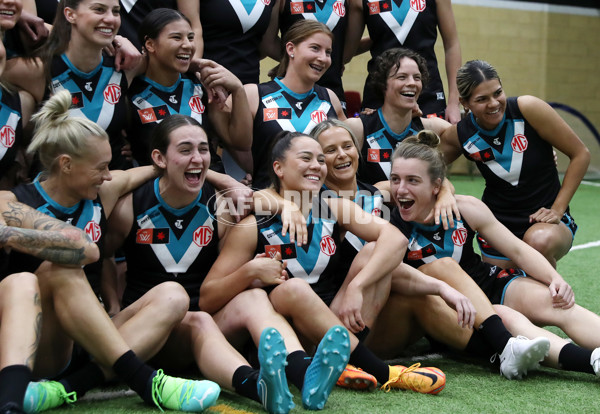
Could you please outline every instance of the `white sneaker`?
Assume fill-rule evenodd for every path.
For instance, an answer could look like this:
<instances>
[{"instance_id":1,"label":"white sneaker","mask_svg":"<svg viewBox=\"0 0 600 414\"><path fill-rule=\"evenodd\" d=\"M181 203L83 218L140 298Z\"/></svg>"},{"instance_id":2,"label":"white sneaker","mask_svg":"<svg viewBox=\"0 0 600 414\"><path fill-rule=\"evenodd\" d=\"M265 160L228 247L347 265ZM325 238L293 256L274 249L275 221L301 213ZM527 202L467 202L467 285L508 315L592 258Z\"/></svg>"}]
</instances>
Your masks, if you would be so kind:
<instances>
[{"instance_id":1,"label":"white sneaker","mask_svg":"<svg viewBox=\"0 0 600 414\"><path fill-rule=\"evenodd\" d=\"M523 375L526 375L528 371L538 369L540 365L539 364L548 354L550 346L550 341L544 337L535 338L531 340L523 336L518 336L510 339L504 349L500 357L500 373L509 379L521 379ZM600 358L600 350L598 356Z\"/></svg>"},{"instance_id":2,"label":"white sneaker","mask_svg":"<svg viewBox=\"0 0 600 414\"><path fill-rule=\"evenodd\" d=\"M600 377L600 348L596 348L592 353L591 357L590 362L596 375L596 376Z\"/></svg>"}]
</instances>

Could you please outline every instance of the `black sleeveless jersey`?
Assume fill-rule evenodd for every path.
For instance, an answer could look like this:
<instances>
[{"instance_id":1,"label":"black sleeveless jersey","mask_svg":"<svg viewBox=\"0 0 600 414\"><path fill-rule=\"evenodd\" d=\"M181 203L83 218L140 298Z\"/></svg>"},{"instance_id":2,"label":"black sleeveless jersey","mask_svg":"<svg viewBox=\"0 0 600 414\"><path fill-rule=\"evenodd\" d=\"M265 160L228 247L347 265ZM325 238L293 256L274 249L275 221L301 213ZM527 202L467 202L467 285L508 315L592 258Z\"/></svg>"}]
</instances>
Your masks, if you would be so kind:
<instances>
[{"instance_id":1,"label":"black sleeveless jersey","mask_svg":"<svg viewBox=\"0 0 600 414\"><path fill-rule=\"evenodd\" d=\"M437 60L434 49L437 38L438 21L436 0L362 0L364 20L369 32L372 41L371 52L372 59L368 64L370 68L375 58L390 48L403 47L408 48L418 53L426 60L429 74L429 81L420 94L419 103L423 109L423 102L431 100L445 102L443 87L439 73ZM365 85L363 107L376 108L381 106L382 102L378 102L373 93L369 91L368 85Z\"/></svg>"},{"instance_id":2,"label":"black sleeveless jersey","mask_svg":"<svg viewBox=\"0 0 600 414\"><path fill-rule=\"evenodd\" d=\"M309 134L318 123L329 118L338 118L335 109L331 103L329 93L326 88L317 85L311 90L303 94L295 93L284 85L279 78L269 82L258 85L259 105L253 123L253 135L252 152L254 165L253 186L257 188L266 188L270 183L268 172L271 167L268 162L269 151L272 140L280 131L296 131Z\"/></svg>"},{"instance_id":3,"label":"black sleeveless jersey","mask_svg":"<svg viewBox=\"0 0 600 414\"><path fill-rule=\"evenodd\" d=\"M200 17L203 31L204 49L203 57L213 60L224 66L239 78L244 84L251 83L259 83L259 65L260 57L259 46L270 22L271 13L274 12L275 0L201 0L200 5Z\"/></svg>"},{"instance_id":4,"label":"black sleeveless jersey","mask_svg":"<svg viewBox=\"0 0 600 414\"><path fill-rule=\"evenodd\" d=\"M138 30L143 19L153 10L157 8L168 8L177 9L177 0L119 0L120 8L121 25L118 34L130 40L137 49L141 50L141 45L138 39Z\"/></svg>"},{"instance_id":5,"label":"black sleeveless jersey","mask_svg":"<svg viewBox=\"0 0 600 414\"><path fill-rule=\"evenodd\" d=\"M552 146L538 135L520 112L516 97L508 98L504 119L493 131L485 130L478 125L472 114L457 124L458 138L462 147L463 153L468 159L475 162L477 167L485 179L486 185L482 199L500 221L514 233L519 233L522 226L528 225L530 215L542 207L551 207L560 189L560 183L553 157Z\"/></svg>"},{"instance_id":6,"label":"black sleeveless jersey","mask_svg":"<svg viewBox=\"0 0 600 414\"><path fill-rule=\"evenodd\" d=\"M151 151L151 135L157 125L165 118L173 114L187 115L195 119L206 128L205 121L206 104L204 97L203 87L199 80L193 75L183 74L178 79L172 86L166 87L144 76L136 77L133 81L128 91L128 101L131 111L131 121L128 135L134 158L142 165L148 165L152 163L150 155Z\"/></svg>"},{"instance_id":7,"label":"black sleeveless jersey","mask_svg":"<svg viewBox=\"0 0 600 414\"><path fill-rule=\"evenodd\" d=\"M369 115L361 114L360 116L363 126L363 132L364 140L362 150L362 159L359 168L358 175L360 179L367 183L374 184L378 182L388 180L390 176L391 166L391 157L394 150L398 144L408 137L414 135L424 128L420 117L413 118L411 122L403 132L399 134L394 133L388 125L384 118L381 109Z\"/></svg>"},{"instance_id":8,"label":"black sleeveless jersey","mask_svg":"<svg viewBox=\"0 0 600 414\"><path fill-rule=\"evenodd\" d=\"M283 260L287 261L287 270L289 277L296 277L301 278L308 282L316 293L327 303L331 301L339 289L345 275L339 275L340 251L340 233L336 218L332 216L328 206L321 199L321 206L315 205L320 199L317 198L307 219L308 243L300 247L289 241L289 231L285 237L281 235L282 222L280 216L256 216L258 235L256 254L265 253L273 257L279 252Z\"/></svg>"},{"instance_id":9,"label":"black sleeveless jersey","mask_svg":"<svg viewBox=\"0 0 600 414\"><path fill-rule=\"evenodd\" d=\"M348 16L346 12L347 0L284 0L284 8L279 17L279 22L282 38L293 23L300 20L315 20L327 25L334 35L334 39L331 58L332 64L317 83L332 90L338 97L343 104L345 104L345 99L342 78L344 44L346 33Z\"/></svg>"},{"instance_id":10,"label":"black sleeveless jersey","mask_svg":"<svg viewBox=\"0 0 600 414\"><path fill-rule=\"evenodd\" d=\"M128 86L125 74L114 69L114 58L103 57L101 63L91 72L82 72L73 65L65 54L53 57L51 67L51 79L50 90L52 94L62 90L70 91L72 98L72 106L69 112L70 116L85 117L97 124L106 131L109 137L112 150L112 159L110 169L125 169L131 166L121 154L121 148L125 142L122 136L122 130L126 128L127 122L127 109L126 94Z\"/></svg>"},{"instance_id":11,"label":"black sleeveless jersey","mask_svg":"<svg viewBox=\"0 0 600 414\"><path fill-rule=\"evenodd\" d=\"M92 241L98 245L101 255L103 250L103 237L106 231L106 219L100 199L92 200L83 200L71 207L65 207L55 202L42 187L37 179L32 183L19 185L13 191L18 201L27 205L47 215L65 222L85 231ZM9 273L24 271L34 272L44 260L33 257L13 250L10 255ZM85 266L84 271L93 290L98 295L100 291L100 283L102 267L102 258L96 262Z\"/></svg>"},{"instance_id":12,"label":"black sleeveless jersey","mask_svg":"<svg viewBox=\"0 0 600 414\"><path fill-rule=\"evenodd\" d=\"M127 274L127 282L122 303L125 307L137 300L152 288L163 282L172 281L180 283L186 290L190 298L190 310L199 310L198 304L201 284L218 255L218 231L215 210L215 192L210 184L205 183L196 200L184 208L175 209L166 204L160 195L158 178L147 182L133 192L133 202L134 222L123 246L128 267Z\"/></svg>"}]
</instances>

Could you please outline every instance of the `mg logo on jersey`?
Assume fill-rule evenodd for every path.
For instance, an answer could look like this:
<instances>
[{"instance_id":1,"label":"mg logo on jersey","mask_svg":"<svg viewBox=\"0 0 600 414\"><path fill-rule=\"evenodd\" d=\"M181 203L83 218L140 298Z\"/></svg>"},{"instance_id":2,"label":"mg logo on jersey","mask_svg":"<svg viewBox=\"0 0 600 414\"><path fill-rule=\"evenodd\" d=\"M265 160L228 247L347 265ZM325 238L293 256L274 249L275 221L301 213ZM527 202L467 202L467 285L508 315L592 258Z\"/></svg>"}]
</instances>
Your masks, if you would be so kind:
<instances>
[{"instance_id":1,"label":"mg logo on jersey","mask_svg":"<svg viewBox=\"0 0 600 414\"><path fill-rule=\"evenodd\" d=\"M524 135L518 134L513 137L511 142L511 146L514 152L520 153L524 152L527 149L528 145L528 141L527 139Z\"/></svg>"},{"instance_id":2,"label":"mg logo on jersey","mask_svg":"<svg viewBox=\"0 0 600 414\"><path fill-rule=\"evenodd\" d=\"M381 215L381 209L377 208L374 208L371 213L372 215L376 216L381 217L382 213Z\"/></svg>"},{"instance_id":3,"label":"mg logo on jersey","mask_svg":"<svg viewBox=\"0 0 600 414\"><path fill-rule=\"evenodd\" d=\"M421 12L425 10L426 6L426 0L410 0L410 7L414 10L418 12Z\"/></svg>"},{"instance_id":4,"label":"mg logo on jersey","mask_svg":"<svg viewBox=\"0 0 600 414\"><path fill-rule=\"evenodd\" d=\"M15 141L15 133L14 129L10 126L8 125L4 125L0 130L0 144L5 147L8 148L12 147Z\"/></svg>"},{"instance_id":5,"label":"mg logo on jersey","mask_svg":"<svg viewBox=\"0 0 600 414\"><path fill-rule=\"evenodd\" d=\"M193 235L193 239L194 243L200 247L203 247L208 245L212 239L213 231L210 227L206 226L201 226L194 231Z\"/></svg>"},{"instance_id":6,"label":"mg logo on jersey","mask_svg":"<svg viewBox=\"0 0 600 414\"><path fill-rule=\"evenodd\" d=\"M101 236L101 229L99 225L95 222L91 221L89 221L86 225L84 229L85 233L90 236L91 240L94 242L98 242Z\"/></svg>"},{"instance_id":7,"label":"mg logo on jersey","mask_svg":"<svg viewBox=\"0 0 600 414\"><path fill-rule=\"evenodd\" d=\"M203 114L205 110L205 106L203 104L200 96L198 95L193 95L190 99L188 104L192 111L199 114Z\"/></svg>"},{"instance_id":8,"label":"mg logo on jersey","mask_svg":"<svg viewBox=\"0 0 600 414\"><path fill-rule=\"evenodd\" d=\"M344 17L345 15L345 7L342 1L336 1L333 6L333 11L340 17Z\"/></svg>"},{"instance_id":9,"label":"mg logo on jersey","mask_svg":"<svg viewBox=\"0 0 600 414\"><path fill-rule=\"evenodd\" d=\"M316 123L319 123L323 121L327 120L327 114L322 110L316 110L311 113L311 120Z\"/></svg>"},{"instance_id":10,"label":"mg logo on jersey","mask_svg":"<svg viewBox=\"0 0 600 414\"><path fill-rule=\"evenodd\" d=\"M321 252L322 252L328 256L332 256L335 253L336 249L336 245L334 239L329 235L325 235L321 240L320 244Z\"/></svg>"},{"instance_id":11,"label":"mg logo on jersey","mask_svg":"<svg viewBox=\"0 0 600 414\"><path fill-rule=\"evenodd\" d=\"M452 233L452 240L455 245L460 246L464 245L466 241L467 237L467 230L464 228L459 228Z\"/></svg>"},{"instance_id":12,"label":"mg logo on jersey","mask_svg":"<svg viewBox=\"0 0 600 414\"><path fill-rule=\"evenodd\" d=\"M271 1L272 0L261 0L263 4L267 6L270 5Z\"/></svg>"},{"instance_id":13,"label":"mg logo on jersey","mask_svg":"<svg viewBox=\"0 0 600 414\"><path fill-rule=\"evenodd\" d=\"M114 105L115 104L120 100L121 94L121 89L119 85L115 84L109 84L105 89L103 93L105 101L109 103Z\"/></svg>"}]
</instances>

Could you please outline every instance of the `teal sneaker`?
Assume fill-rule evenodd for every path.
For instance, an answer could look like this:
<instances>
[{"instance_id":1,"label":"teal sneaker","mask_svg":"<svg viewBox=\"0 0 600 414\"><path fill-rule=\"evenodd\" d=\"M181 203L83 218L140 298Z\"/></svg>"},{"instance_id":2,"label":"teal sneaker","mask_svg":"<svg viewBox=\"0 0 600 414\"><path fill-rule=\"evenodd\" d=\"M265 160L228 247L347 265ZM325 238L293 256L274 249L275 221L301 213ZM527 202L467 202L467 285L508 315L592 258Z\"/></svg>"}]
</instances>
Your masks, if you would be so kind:
<instances>
[{"instance_id":1,"label":"teal sneaker","mask_svg":"<svg viewBox=\"0 0 600 414\"><path fill-rule=\"evenodd\" d=\"M339 325L337 325L329 329L321 341L318 347L314 357L306 372L302 392L302 400L305 408L311 410L322 410L330 394L333 387L344 370L349 360L350 352L350 344L349 335L347 329Z\"/></svg>"},{"instance_id":2,"label":"teal sneaker","mask_svg":"<svg viewBox=\"0 0 600 414\"><path fill-rule=\"evenodd\" d=\"M26 390L23 405L23 410L28 414L36 413L58 407L66 403L70 404L75 402L77 399L76 392L67 393L64 387L61 383L54 381L41 381L39 382L30 382Z\"/></svg>"},{"instance_id":3,"label":"teal sneaker","mask_svg":"<svg viewBox=\"0 0 600 414\"><path fill-rule=\"evenodd\" d=\"M152 395L154 403L162 410L163 407L172 410L188 412L200 412L209 407L215 404L220 393L220 389L219 385L211 381L203 380L204 381L191 380L168 376L161 370L157 370L156 374L152 380Z\"/></svg>"},{"instance_id":4,"label":"teal sneaker","mask_svg":"<svg viewBox=\"0 0 600 414\"><path fill-rule=\"evenodd\" d=\"M260 365L260 371L257 384L258 394L263 405L267 412L277 414L287 414L294 406L292 399L292 395L289 390L285 371L287 352L282 336L275 328L265 328L261 334L258 350L258 354Z\"/></svg>"}]
</instances>

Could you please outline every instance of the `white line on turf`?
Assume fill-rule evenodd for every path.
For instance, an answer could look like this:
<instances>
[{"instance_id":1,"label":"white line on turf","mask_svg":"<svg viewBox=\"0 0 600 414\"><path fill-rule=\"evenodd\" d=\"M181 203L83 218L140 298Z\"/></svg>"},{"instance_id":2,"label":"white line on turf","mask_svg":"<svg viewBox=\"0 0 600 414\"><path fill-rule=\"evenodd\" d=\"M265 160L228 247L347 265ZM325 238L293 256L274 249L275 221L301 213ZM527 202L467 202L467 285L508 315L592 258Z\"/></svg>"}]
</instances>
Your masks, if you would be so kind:
<instances>
[{"instance_id":1,"label":"white line on turf","mask_svg":"<svg viewBox=\"0 0 600 414\"><path fill-rule=\"evenodd\" d=\"M600 183L596 182L589 181L585 180L582 180L581 183L582 184L591 186L600 187Z\"/></svg>"},{"instance_id":2,"label":"white line on turf","mask_svg":"<svg viewBox=\"0 0 600 414\"><path fill-rule=\"evenodd\" d=\"M571 251L576 250L586 249L588 248L600 246L600 240L592 242L574 246L571 248Z\"/></svg>"}]
</instances>

